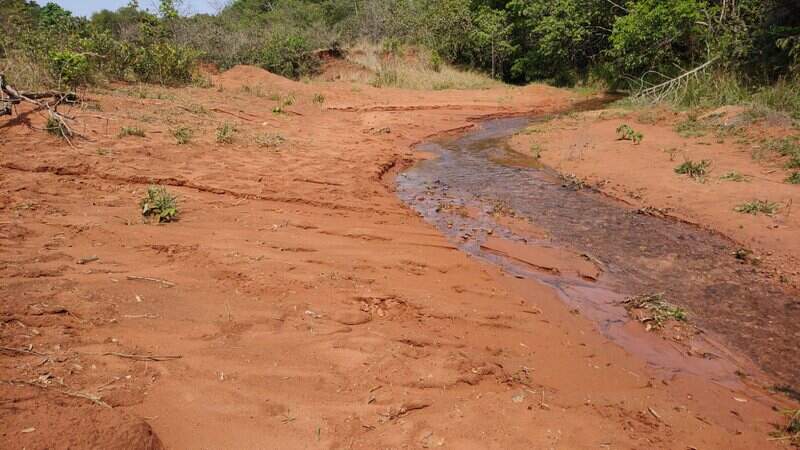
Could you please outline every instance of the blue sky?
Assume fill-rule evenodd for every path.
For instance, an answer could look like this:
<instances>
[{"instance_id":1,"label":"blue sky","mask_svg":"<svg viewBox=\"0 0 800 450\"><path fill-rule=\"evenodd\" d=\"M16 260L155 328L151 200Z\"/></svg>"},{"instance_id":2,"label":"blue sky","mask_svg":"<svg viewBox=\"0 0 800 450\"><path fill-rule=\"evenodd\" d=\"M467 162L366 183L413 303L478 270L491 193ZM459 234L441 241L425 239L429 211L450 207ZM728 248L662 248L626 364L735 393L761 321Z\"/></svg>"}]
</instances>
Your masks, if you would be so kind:
<instances>
[{"instance_id":1,"label":"blue sky","mask_svg":"<svg viewBox=\"0 0 800 450\"><path fill-rule=\"evenodd\" d=\"M39 0L36 2L43 5L50 1L55 3L70 11L75 15L80 16L88 16L97 11L104 9L114 10L129 3L129 0ZM225 1L221 0L184 0L182 6L178 9L183 13L189 14L196 13L213 13L217 11L220 5L224 5ZM139 0L140 7L155 10L158 0Z\"/></svg>"}]
</instances>

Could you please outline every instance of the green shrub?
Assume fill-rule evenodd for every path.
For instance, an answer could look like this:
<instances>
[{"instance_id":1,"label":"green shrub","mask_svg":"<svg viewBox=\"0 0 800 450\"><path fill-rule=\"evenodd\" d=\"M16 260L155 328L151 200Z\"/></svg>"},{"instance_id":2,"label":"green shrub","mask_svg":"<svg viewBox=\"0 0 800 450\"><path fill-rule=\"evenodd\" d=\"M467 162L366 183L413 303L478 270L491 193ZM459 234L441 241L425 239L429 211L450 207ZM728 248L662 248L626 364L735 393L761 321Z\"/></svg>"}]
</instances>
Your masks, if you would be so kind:
<instances>
[{"instance_id":1,"label":"green shrub","mask_svg":"<svg viewBox=\"0 0 800 450\"><path fill-rule=\"evenodd\" d=\"M323 94L319 93L315 93L313 97L313 103L321 105L322 104L325 102L325 97Z\"/></svg>"},{"instance_id":2,"label":"green shrub","mask_svg":"<svg viewBox=\"0 0 800 450\"><path fill-rule=\"evenodd\" d=\"M796 171L795 171L785 179L786 182L792 184L800 184L800 172Z\"/></svg>"},{"instance_id":3,"label":"green shrub","mask_svg":"<svg viewBox=\"0 0 800 450\"><path fill-rule=\"evenodd\" d=\"M260 53L259 60L260 65L271 72L289 78L298 79L302 76L311 75L317 72L320 64L319 60L312 52L312 47L304 37L297 35L290 35L286 36L276 33L269 37L265 43Z\"/></svg>"},{"instance_id":4,"label":"green shrub","mask_svg":"<svg viewBox=\"0 0 800 450\"><path fill-rule=\"evenodd\" d=\"M149 186L145 197L140 202L140 206L143 216L148 219L155 220L159 223L171 222L177 219L179 212L177 198L166 190L164 186Z\"/></svg>"},{"instance_id":5,"label":"green shrub","mask_svg":"<svg viewBox=\"0 0 800 450\"><path fill-rule=\"evenodd\" d=\"M50 71L55 79L59 80L61 84L72 87L89 82L90 66L88 58L83 54L67 50L61 51L54 51L50 53L49 58Z\"/></svg>"},{"instance_id":6,"label":"green shrub","mask_svg":"<svg viewBox=\"0 0 800 450\"><path fill-rule=\"evenodd\" d=\"M637 146L643 139L643 134L634 130L627 124L623 124L618 127L616 131L618 135L618 140L631 140Z\"/></svg>"}]
</instances>

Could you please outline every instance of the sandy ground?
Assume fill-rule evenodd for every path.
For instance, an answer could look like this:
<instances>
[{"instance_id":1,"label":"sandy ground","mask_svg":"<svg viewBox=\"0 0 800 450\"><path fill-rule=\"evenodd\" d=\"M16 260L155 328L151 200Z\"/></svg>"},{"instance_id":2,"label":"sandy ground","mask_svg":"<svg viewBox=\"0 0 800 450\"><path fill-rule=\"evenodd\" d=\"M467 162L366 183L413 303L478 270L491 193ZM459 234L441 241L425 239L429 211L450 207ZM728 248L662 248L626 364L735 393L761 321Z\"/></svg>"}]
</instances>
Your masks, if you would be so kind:
<instances>
[{"instance_id":1,"label":"sandy ground","mask_svg":"<svg viewBox=\"0 0 800 450\"><path fill-rule=\"evenodd\" d=\"M42 132L43 120L37 113L0 121L0 294L2 298L0 369L0 447L10 448L741 448L781 447L768 436L783 419L774 409L788 406L781 399L748 389L733 391L699 377L656 371L603 338L588 320L571 312L549 288L468 258L395 198L392 176L416 158L412 145L433 135L470 126L474 117L558 109L572 101L566 92L539 86L472 91L404 91L334 83L295 83L253 68L239 67L216 78L212 89L121 88L89 93L92 107L78 113L82 139L72 147ZM181 220L167 225L142 224L138 203L149 183L165 184L180 197ZM798 245L784 226L763 234L764 245ZM216 144L215 129L226 121L237 125L233 144ZM190 126L195 134L190 144L176 145L170 130ZM145 137L118 137L120 127L136 125L145 130ZM258 146L267 132L286 139L276 147ZM275 114L278 94L296 99ZM779 219L746 218L766 226ZM696 186L682 180L675 184L691 191Z\"/></svg>"}]
</instances>

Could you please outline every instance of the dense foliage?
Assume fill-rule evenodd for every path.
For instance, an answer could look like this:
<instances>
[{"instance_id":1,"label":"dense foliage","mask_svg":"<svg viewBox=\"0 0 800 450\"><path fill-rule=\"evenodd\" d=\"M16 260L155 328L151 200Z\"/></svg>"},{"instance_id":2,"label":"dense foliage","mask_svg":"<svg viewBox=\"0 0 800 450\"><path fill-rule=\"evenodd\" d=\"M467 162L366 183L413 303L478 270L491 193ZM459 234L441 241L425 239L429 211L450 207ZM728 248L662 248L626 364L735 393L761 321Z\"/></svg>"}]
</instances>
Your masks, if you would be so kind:
<instances>
[{"instance_id":1,"label":"dense foliage","mask_svg":"<svg viewBox=\"0 0 800 450\"><path fill-rule=\"evenodd\" d=\"M275 72L297 78L314 72L319 66L312 50L346 45L362 39L384 43L384 48L394 51L407 44L428 47L436 60L474 68L510 82L545 81L560 85L601 81L612 87L633 88L657 83L713 59L712 72L725 74L750 91L775 82L793 82L800 59L800 1L785 0L232 0L215 15L181 15L179 0L161 0L158 12L144 11L135 0L116 11L101 11L89 18L77 18L51 2L43 6L24 0L0 0L0 23L6 31L0 38L0 57L5 63L24 60L45 71L38 76L63 85L87 84L99 78L133 80L170 84L191 82L195 65L203 60L224 68L243 63L260 65Z\"/></svg>"}]
</instances>

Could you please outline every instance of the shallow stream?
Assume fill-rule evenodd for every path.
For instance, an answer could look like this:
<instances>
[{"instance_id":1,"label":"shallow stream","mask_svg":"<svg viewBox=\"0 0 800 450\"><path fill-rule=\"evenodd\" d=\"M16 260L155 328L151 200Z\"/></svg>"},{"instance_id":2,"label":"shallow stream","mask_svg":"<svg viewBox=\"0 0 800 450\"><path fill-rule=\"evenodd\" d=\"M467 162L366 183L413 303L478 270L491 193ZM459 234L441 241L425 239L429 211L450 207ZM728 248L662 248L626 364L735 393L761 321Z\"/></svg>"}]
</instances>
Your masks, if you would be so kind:
<instances>
[{"instance_id":1,"label":"shallow stream","mask_svg":"<svg viewBox=\"0 0 800 450\"><path fill-rule=\"evenodd\" d=\"M514 276L535 279L554 287L569 305L596 322L602 333L659 369L694 373L727 385L740 385L743 369L752 361L778 379L797 390L800 377L797 343L800 339L800 303L796 292L787 291L783 286L762 274L755 266L734 256L740 246L722 235L674 219L636 209L564 178L552 170L542 166L536 158L512 151L507 139L532 123L546 118L518 118L488 119L462 135L440 138L419 145L417 149L435 156L422 161L396 178L399 196L463 250L473 256L499 266ZM663 292L670 302L688 309L690 322L709 332L700 339L694 339L687 353L687 344L648 336L639 324L632 324L620 301L631 295ZM487 247L487 241L499 239L544 248L564 249L597 265L602 273L597 277L566 276L558 271L541 269ZM543 232L526 232L526 227L509 226L505 215ZM583 110L599 106L595 101L572 109Z\"/></svg>"}]
</instances>

